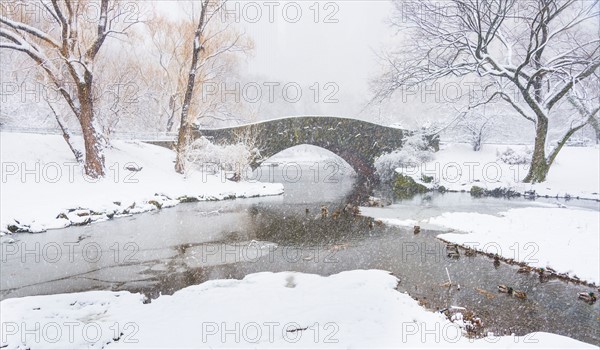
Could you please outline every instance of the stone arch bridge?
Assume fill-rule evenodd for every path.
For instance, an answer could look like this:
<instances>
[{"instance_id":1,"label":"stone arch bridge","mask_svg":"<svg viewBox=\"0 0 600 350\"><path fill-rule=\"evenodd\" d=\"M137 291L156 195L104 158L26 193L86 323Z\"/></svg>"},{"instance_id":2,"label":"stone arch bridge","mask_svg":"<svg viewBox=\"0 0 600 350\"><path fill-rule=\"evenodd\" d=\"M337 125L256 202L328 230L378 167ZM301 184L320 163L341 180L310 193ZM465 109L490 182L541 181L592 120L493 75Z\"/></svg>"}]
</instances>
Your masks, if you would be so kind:
<instances>
[{"instance_id":1,"label":"stone arch bridge","mask_svg":"<svg viewBox=\"0 0 600 350\"><path fill-rule=\"evenodd\" d=\"M259 150L261 158L254 161L253 167L259 166L263 161L284 150L298 145L305 144L313 145L328 150L344 159L360 175L370 177L375 173L374 163L375 159L384 153L401 148L405 137L411 133L406 130L383 126L365 121L347 118L304 116L278 119L221 129L203 129L195 131L195 137L205 136L214 143L222 144L235 143L242 139L250 139ZM437 141L432 139L433 146L437 149Z\"/></svg>"},{"instance_id":2,"label":"stone arch bridge","mask_svg":"<svg viewBox=\"0 0 600 350\"><path fill-rule=\"evenodd\" d=\"M218 144L232 144L244 139L252 141L260 152L261 158L254 161L252 166L256 167L272 156L284 150L298 145L307 144L316 146L330 151L343 159L361 176L372 178L375 172L374 163L375 159L384 153L398 149L402 147L404 138L412 132L403 129L388 127L360 120L337 117L302 116L277 119L233 127L216 129L198 129L194 131L195 139L203 136ZM431 138L430 142L434 148L438 149L437 138Z\"/></svg>"}]
</instances>

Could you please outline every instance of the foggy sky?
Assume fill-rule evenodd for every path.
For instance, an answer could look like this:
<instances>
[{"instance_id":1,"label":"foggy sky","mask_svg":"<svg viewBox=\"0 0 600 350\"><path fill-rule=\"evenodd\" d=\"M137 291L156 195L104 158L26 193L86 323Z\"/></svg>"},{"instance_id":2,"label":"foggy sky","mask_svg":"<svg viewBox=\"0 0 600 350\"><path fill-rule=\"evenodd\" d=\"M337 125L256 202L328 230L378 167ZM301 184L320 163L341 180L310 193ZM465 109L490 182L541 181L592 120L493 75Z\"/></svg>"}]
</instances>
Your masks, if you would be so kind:
<instances>
[{"instance_id":1,"label":"foggy sky","mask_svg":"<svg viewBox=\"0 0 600 350\"><path fill-rule=\"evenodd\" d=\"M260 85L278 82L279 86L274 88L275 98L273 102L268 101L260 105L259 119L270 119L287 115L310 114L348 116L357 117L369 98L369 81L378 71L379 64L375 52L380 51L393 32L385 22L392 8L390 0L372 1L309 1L251 1L229 2L225 16L234 21L254 42L254 50L245 60L241 68L242 82L255 82ZM301 87L302 99L298 102L290 102L284 98L282 87L289 83L297 84ZM169 1L155 3L161 14L167 13L175 15L180 10ZM266 96L269 91L266 85L261 92Z\"/></svg>"}]
</instances>

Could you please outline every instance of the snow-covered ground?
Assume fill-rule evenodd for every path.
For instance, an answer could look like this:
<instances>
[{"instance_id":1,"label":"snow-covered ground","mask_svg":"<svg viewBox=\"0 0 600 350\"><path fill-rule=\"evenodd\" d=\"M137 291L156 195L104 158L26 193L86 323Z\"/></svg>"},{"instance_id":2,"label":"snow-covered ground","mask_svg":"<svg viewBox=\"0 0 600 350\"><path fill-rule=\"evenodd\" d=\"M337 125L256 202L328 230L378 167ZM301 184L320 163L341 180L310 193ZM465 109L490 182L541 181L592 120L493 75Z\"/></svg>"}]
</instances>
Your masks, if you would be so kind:
<instances>
[{"instance_id":1,"label":"snow-covered ground","mask_svg":"<svg viewBox=\"0 0 600 350\"><path fill-rule=\"evenodd\" d=\"M469 144L442 144L439 152L434 153L434 159L428 163L397 169L397 171L413 177L417 181L429 187L442 186L449 190L462 191L469 191L473 185L492 190L499 187L512 189L521 193L534 190L537 195L555 197L576 197L600 200L600 149L597 145L589 147L564 147L560 152L551 168L546 182L532 185L520 182L527 174L528 164L508 164L498 159L498 155L510 147L518 154L523 152L528 146L514 146L486 144L480 151L474 152ZM434 176L433 183L425 183L421 181L422 175Z\"/></svg>"},{"instance_id":2,"label":"snow-covered ground","mask_svg":"<svg viewBox=\"0 0 600 350\"><path fill-rule=\"evenodd\" d=\"M199 171L192 171L185 177L173 171L174 152L166 148L138 142L112 141L112 148L106 149L106 177L97 182L85 177L81 166L76 163L65 141L58 135L41 135L1 132L0 136L2 168L0 230L8 233L8 226L13 225L29 231L35 232L98 220L104 220L115 215L132 214L176 205L182 197L204 200L213 200L283 194L283 185L257 182L230 182L221 175L204 175ZM141 168L141 171L130 171L125 168Z\"/></svg>"},{"instance_id":3,"label":"snow-covered ground","mask_svg":"<svg viewBox=\"0 0 600 350\"><path fill-rule=\"evenodd\" d=\"M448 213L429 219L429 223L446 227L466 233L448 233L437 235L441 239L467 246L490 253L497 253L506 258L525 263L532 267L545 268L549 267L557 271L598 285L600 281L600 237L600 213L596 211L579 210L562 208L518 208L502 212L498 216L478 213Z\"/></svg>"},{"instance_id":4,"label":"snow-covered ground","mask_svg":"<svg viewBox=\"0 0 600 350\"><path fill-rule=\"evenodd\" d=\"M472 248L486 253L495 254L538 268L551 268L562 274L598 285L600 280L600 211L577 208L558 208L554 203L514 203L520 207L495 212L493 206L488 206L484 213L480 212L466 211L462 208L445 208L446 212L440 213L436 210L422 210L408 219L403 206L395 205L385 208L360 208L363 215L371 216L389 225L409 227L418 225L425 229L452 230L457 232L439 234L438 238Z\"/></svg>"},{"instance_id":5,"label":"snow-covered ground","mask_svg":"<svg viewBox=\"0 0 600 350\"><path fill-rule=\"evenodd\" d=\"M389 225L406 226L419 225L429 228L444 228L461 232L440 234L439 238L490 253L497 253L505 258L525 263L533 267L544 268L550 267L560 273L598 284L600 280L599 224L600 214L597 210L587 210L571 208L557 208L556 204L542 203L533 203L508 210L494 211L494 204L480 198L480 208L467 210L450 205L437 213L423 214L427 209L420 206L421 212L411 217L402 214L399 208L390 207L386 212L366 207L363 213L381 220ZM521 182L527 173L528 164L508 164L499 157L508 147L515 151L512 160L527 153L528 146L484 145L481 151L475 153L468 144L444 144L432 161L418 166L400 168L396 170L431 188L442 186L449 190L469 192L474 185L488 190L504 188L522 193L533 191L539 196L560 197L575 197L600 200L600 149L597 145L589 147L564 147L551 167L546 183L528 184ZM433 177L433 181L425 182L425 177ZM460 207L461 202L453 203Z\"/></svg>"},{"instance_id":6,"label":"snow-covered ground","mask_svg":"<svg viewBox=\"0 0 600 350\"><path fill-rule=\"evenodd\" d=\"M164 295L147 304L143 304L143 297L137 293L100 291L9 299L0 302L3 333L1 347L9 349L24 348L69 348L144 349L163 348L416 348L529 349L553 349L598 348L567 337L546 333L533 333L523 336L492 336L475 340L466 337L457 323L451 323L442 314L427 311L408 295L396 292L397 279L384 271L373 270L344 272L327 277L291 272L271 273L267 272L248 275L242 280L213 280L178 291L171 296Z\"/></svg>"}]
</instances>

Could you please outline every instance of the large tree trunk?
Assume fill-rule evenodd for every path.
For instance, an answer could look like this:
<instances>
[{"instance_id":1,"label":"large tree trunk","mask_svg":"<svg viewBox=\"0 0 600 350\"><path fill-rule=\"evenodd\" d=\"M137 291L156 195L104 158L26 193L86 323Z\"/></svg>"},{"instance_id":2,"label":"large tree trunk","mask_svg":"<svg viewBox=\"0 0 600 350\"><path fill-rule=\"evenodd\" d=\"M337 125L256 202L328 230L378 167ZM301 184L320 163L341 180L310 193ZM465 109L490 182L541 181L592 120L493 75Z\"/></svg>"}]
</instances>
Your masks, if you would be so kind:
<instances>
[{"instance_id":1,"label":"large tree trunk","mask_svg":"<svg viewBox=\"0 0 600 350\"><path fill-rule=\"evenodd\" d=\"M175 171L178 173L183 174L185 170L185 160L186 152L191 140L192 124L189 119L189 110L192 99L192 97L195 81L195 67L197 59L195 54L188 79L188 84L183 104L182 109L178 139L176 147L176 154Z\"/></svg>"},{"instance_id":2,"label":"large tree trunk","mask_svg":"<svg viewBox=\"0 0 600 350\"><path fill-rule=\"evenodd\" d=\"M191 62L187 80L187 84L181 110L181 116L178 140L176 151L176 156L175 171L179 173L183 174L185 169L185 153L191 139L192 127L192 123L189 116L196 80L196 76L200 59L200 54L203 50L203 42L201 39L203 32L205 19L210 0L204 0L202 6L198 24L194 35L194 39Z\"/></svg>"},{"instance_id":3,"label":"large tree trunk","mask_svg":"<svg viewBox=\"0 0 600 350\"><path fill-rule=\"evenodd\" d=\"M176 156L175 171L178 173L183 174L185 170L185 159L186 149L190 143L192 130L191 125L192 124L187 122L182 119L180 128L178 138L176 149Z\"/></svg>"},{"instance_id":4,"label":"large tree trunk","mask_svg":"<svg viewBox=\"0 0 600 350\"><path fill-rule=\"evenodd\" d=\"M590 125L591 125L595 132L596 140L596 144L600 143L600 123L598 120L598 118L591 118L590 121Z\"/></svg>"},{"instance_id":5,"label":"large tree trunk","mask_svg":"<svg viewBox=\"0 0 600 350\"><path fill-rule=\"evenodd\" d=\"M544 182L549 170L549 165L546 158L546 154L545 150L548 127L548 120L542 116L537 119L536 133L534 149L529 171L523 182L535 183Z\"/></svg>"},{"instance_id":6,"label":"large tree trunk","mask_svg":"<svg viewBox=\"0 0 600 350\"><path fill-rule=\"evenodd\" d=\"M80 88L79 94L80 110L79 121L82 129L85 151L85 160L84 167L86 175L87 175L93 178L98 178L105 175L104 168L103 143L101 139L102 136L98 133L95 127L95 118L93 110L93 102L91 94L91 82Z\"/></svg>"}]
</instances>

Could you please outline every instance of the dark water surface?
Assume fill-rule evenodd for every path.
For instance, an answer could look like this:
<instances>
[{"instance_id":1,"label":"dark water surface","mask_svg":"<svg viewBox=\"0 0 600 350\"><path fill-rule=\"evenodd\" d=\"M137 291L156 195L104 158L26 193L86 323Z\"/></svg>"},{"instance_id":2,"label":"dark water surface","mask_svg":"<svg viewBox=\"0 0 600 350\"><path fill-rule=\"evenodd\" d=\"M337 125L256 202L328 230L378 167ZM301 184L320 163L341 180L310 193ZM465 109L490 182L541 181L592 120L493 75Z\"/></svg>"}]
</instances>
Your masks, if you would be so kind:
<instances>
[{"instance_id":1,"label":"dark water surface","mask_svg":"<svg viewBox=\"0 0 600 350\"><path fill-rule=\"evenodd\" d=\"M517 268L481 255L456 259L447 258L445 245L434 237L439 233L427 229L417 236L407 229L377 225L370 219L341 211L347 204L363 202L367 194L355 178L338 176L325 181L304 175L295 183L284 183L286 192L284 196L214 202L181 204L175 207L80 227L74 227L37 234L24 234L1 238L2 260L0 291L2 299L32 295L98 290L125 290L144 293L152 298L212 279L241 278L250 273L265 271L295 271L325 275L356 269L381 269L390 271L400 279L399 289L408 293L433 311L454 305L467 308L483 320L485 330L498 334L523 334L536 331L557 333L595 344L600 344L600 303L589 305L577 299L577 294L590 288L559 280L541 280L537 274L517 274ZM440 214L445 211L471 211L494 213L514 207L541 205L524 200L473 199L467 194L438 194L395 203L392 208L413 219ZM527 300L519 300L497 292L497 284L507 284L528 292ZM598 210L598 202L570 201L568 205ZM448 280L446 270L461 289L440 286ZM321 205L328 206L328 217L322 218ZM276 171L272 181L281 182L280 173ZM489 291L495 297L487 298L480 290ZM542 205L552 205L554 200L542 200Z\"/></svg>"}]
</instances>

